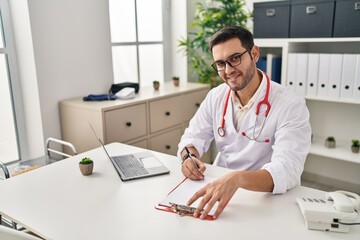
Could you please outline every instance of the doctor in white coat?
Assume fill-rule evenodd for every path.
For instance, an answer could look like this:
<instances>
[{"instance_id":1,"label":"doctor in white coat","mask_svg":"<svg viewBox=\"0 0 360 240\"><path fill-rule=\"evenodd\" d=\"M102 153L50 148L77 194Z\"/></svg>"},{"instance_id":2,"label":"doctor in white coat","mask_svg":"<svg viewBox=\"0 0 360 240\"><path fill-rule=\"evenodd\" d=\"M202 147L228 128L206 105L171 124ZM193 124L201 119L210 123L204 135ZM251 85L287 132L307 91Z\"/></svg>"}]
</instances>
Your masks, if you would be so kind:
<instances>
[{"instance_id":1,"label":"doctor in white coat","mask_svg":"<svg viewBox=\"0 0 360 240\"><path fill-rule=\"evenodd\" d=\"M252 34L246 29L239 27L225 27L215 34L210 41L210 50L212 51L214 63L212 65L222 79L224 83L211 90L192 119L179 144L178 156L183 160L182 171L185 176L194 179L202 179L205 174L206 167L199 159L208 149L213 138L221 155L217 165L234 170L201 189L188 201L189 205L198 199L202 198L200 203L194 214L195 217L205 218L216 202L220 202L214 216L217 218L238 188L242 188L253 191L270 192L274 194L283 193L299 184L306 157L309 152L311 143L311 129L309 121L309 113L304 100L289 89L270 80L266 74L256 68L256 63L260 55L258 47L254 45Z\"/></svg>"}]
</instances>

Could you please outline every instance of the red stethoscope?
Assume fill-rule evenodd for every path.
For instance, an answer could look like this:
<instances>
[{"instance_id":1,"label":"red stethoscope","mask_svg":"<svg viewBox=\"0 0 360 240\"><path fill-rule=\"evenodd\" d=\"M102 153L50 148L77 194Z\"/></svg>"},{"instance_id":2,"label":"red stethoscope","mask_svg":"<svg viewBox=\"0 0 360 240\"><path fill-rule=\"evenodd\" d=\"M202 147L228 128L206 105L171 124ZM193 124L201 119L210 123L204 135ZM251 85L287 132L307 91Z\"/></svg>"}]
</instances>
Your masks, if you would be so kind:
<instances>
[{"instance_id":1,"label":"red stethoscope","mask_svg":"<svg viewBox=\"0 0 360 240\"><path fill-rule=\"evenodd\" d=\"M259 142L265 142L267 143L271 141L269 139L265 139L261 140L260 136L262 132L268 115L271 108L271 106L268 99L269 99L270 87L270 80L267 74L263 72L265 75L267 83L266 87L266 91L264 99L257 104L256 111L256 117L255 124L253 128L253 130L252 137L248 136L246 132L251 128L241 133L243 134L241 135L251 140ZM224 137L225 135L225 114L226 116L228 102L230 97L231 89L229 89L226 98L223 111L221 125L218 129L218 133L220 137ZM255 131L258 121L259 114L261 106L262 105L266 105L266 109L264 117L264 119L261 124L258 132L256 135Z\"/></svg>"}]
</instances>

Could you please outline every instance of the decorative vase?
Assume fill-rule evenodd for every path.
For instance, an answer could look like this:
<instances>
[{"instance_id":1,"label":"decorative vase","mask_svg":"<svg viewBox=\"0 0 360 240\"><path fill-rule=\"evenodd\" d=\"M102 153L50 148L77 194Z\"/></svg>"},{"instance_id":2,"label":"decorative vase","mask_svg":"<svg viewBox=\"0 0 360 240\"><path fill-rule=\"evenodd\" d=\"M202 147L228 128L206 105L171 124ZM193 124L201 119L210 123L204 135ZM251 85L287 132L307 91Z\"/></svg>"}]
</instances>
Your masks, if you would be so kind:
<instances>
[{"instance_id":1,"label":"decorative vase","mask_svg":"<svg viewBox=\"0 0 360 240\"><path fill-rule=\"evenodd\" d=\"M354 153L359 153L359 151L360 147L358 146L351 146L351 151Z\"/></svg>"},{"instance_id":2,"label":"decorative vase","mask_svg":"<svg viewBox=\"0 0 360 240\"><path fill-rule=\"evenodd\" d=\"M326 140L325 143L325 147L330 148L335 148L336 144L336 141L332 141Z\"/></svg>"},{"instance_id":3,"label":"decorative vase","mask_svg":"<svg viewBox=\"0 0 360 240\"><path fill-rule=\"evenodd\" d=\"M94 162L93 164L93 162L85 164L84 164L80 162L79 165L80 170L81 172L84 176L91 175L93 171Z\"/></svg>"},{"instance_id":4,"label":"decorative vase","mask_svg":"<svg viewBox=\"0 0 360 240\"><path fill-rule=\"evenodd\" d=\"M154 90L159 90L160 84L159 82L154 82L153 84Z\"/></svg>"}]
</instances>

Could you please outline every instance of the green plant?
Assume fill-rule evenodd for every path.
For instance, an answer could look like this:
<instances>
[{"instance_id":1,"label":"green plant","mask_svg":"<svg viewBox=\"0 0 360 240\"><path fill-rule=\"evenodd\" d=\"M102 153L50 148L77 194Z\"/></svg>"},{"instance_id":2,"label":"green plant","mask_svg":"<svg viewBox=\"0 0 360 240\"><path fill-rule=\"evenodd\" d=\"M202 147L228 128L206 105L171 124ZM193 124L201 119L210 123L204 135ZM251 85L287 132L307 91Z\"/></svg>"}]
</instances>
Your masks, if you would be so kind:
<instances>
[{"instance_id":1,"label":"green plant","mask_svg":"<svg viewBox=\"0 0 360 240\"><path fill-rule=\"evenodd\" d=\"M153 84L159 84L159 81L155 80L154 79Z\"/></svg>"},{"instance_id":2,"label":"green plant","mask_svg":"<svg viewBox=\"0 0 360 240\"><path fill-rule=\"evenodd\" d=\"M93 162L90 158L86 157L82 158L82 160L80 162L80 164L89 164Z\"/></svg>"},{"instance_id":3,"label":"green plant","mask_svg":"<svg viewBox=\"0 0 360 240\"><path fill-rule=\"evenodd\" d=\"M329 136L329 138L328 136L326 140L331 142L335 141L335 138L333 136Z\"/></svg>"},{"instance_id":4,"label":"green plant","mask_svg":"<svg viewBox=\"0 0 360 240\"><path fill-rule=\"evenodd\" d=\"M355 147L360 147L360 141L356 139L353 139L352 142L352 146Z\"/></svg>"},{"instance_id":5,"label":"green plant","mask_svg":"<svg viewBox=\"0 0 360 240\"><path fill-rule=\"evenodd\" d=\"M206 5L199 2L195 2L196 11L194 21L190 27L195 29L198 32L188 32L188 36L180 38L178 46L186 54L191 65L191 70L197 74L199 82L204 83L212 83L213 86L218 85L213 83L214 79L217 83L218 74L214 71L210 65L212 62L212 55L209 49L208 42L209 38L220 29L226 26L240 26L245 27L247 20L253 15L245 10L245 0L213 0L211 1L207 1Z\"/></svg>"},{"instance_id":6,"label":"green plant","mask_svg":"<svg viewBox=\"0 0 360 240\"><path fill-rule=\"evenodd\" d=\"M179 76L173 76L172 79L175 80L179 80L180 79Z\"/></svg>"}]
</instances>

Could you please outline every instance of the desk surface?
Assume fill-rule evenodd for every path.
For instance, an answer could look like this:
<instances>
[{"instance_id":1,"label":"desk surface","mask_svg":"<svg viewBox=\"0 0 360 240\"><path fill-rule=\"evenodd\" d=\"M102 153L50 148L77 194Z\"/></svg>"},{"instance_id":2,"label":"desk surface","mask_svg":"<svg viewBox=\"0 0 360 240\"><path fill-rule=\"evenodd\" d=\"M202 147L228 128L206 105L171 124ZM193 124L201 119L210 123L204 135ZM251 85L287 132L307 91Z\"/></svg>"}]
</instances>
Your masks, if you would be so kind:
<instances>
[{"instance_id":1,"label":"desk surface","mask_svg":"<svg viewBox=\"0 0 360 240\"><path fill-rule=\"evenodd\" d=\"M47 239L65 240L78 239L216 239L270 239L359 239L360 233L360 227L352 226L348 234L307 230L303 218L295 201L296 197L314 197L323 198L324 192L304 187L298 187L282 195L274 195L267 193L252 192L241 189L237 191L220 217L214 221L204 221L190 217L182 217L166 212L155 210L154 206L176 185L183 179L180 169L180 162L175 157L155 152L154 153L171 171L170 175L166 175L126 182L122 182L101 148L98 148L76 156L0 182L0 214L10 218L34 232ZM106 145L110 155L116 155L142 151L142 149L118 143ZM91 157L95 161L94 172L91 176L82 176L78 167L78 163L83 156ZM206 174L215 177L225 174L229 170L209 165Z\"/></svg>"}]
</instances>

